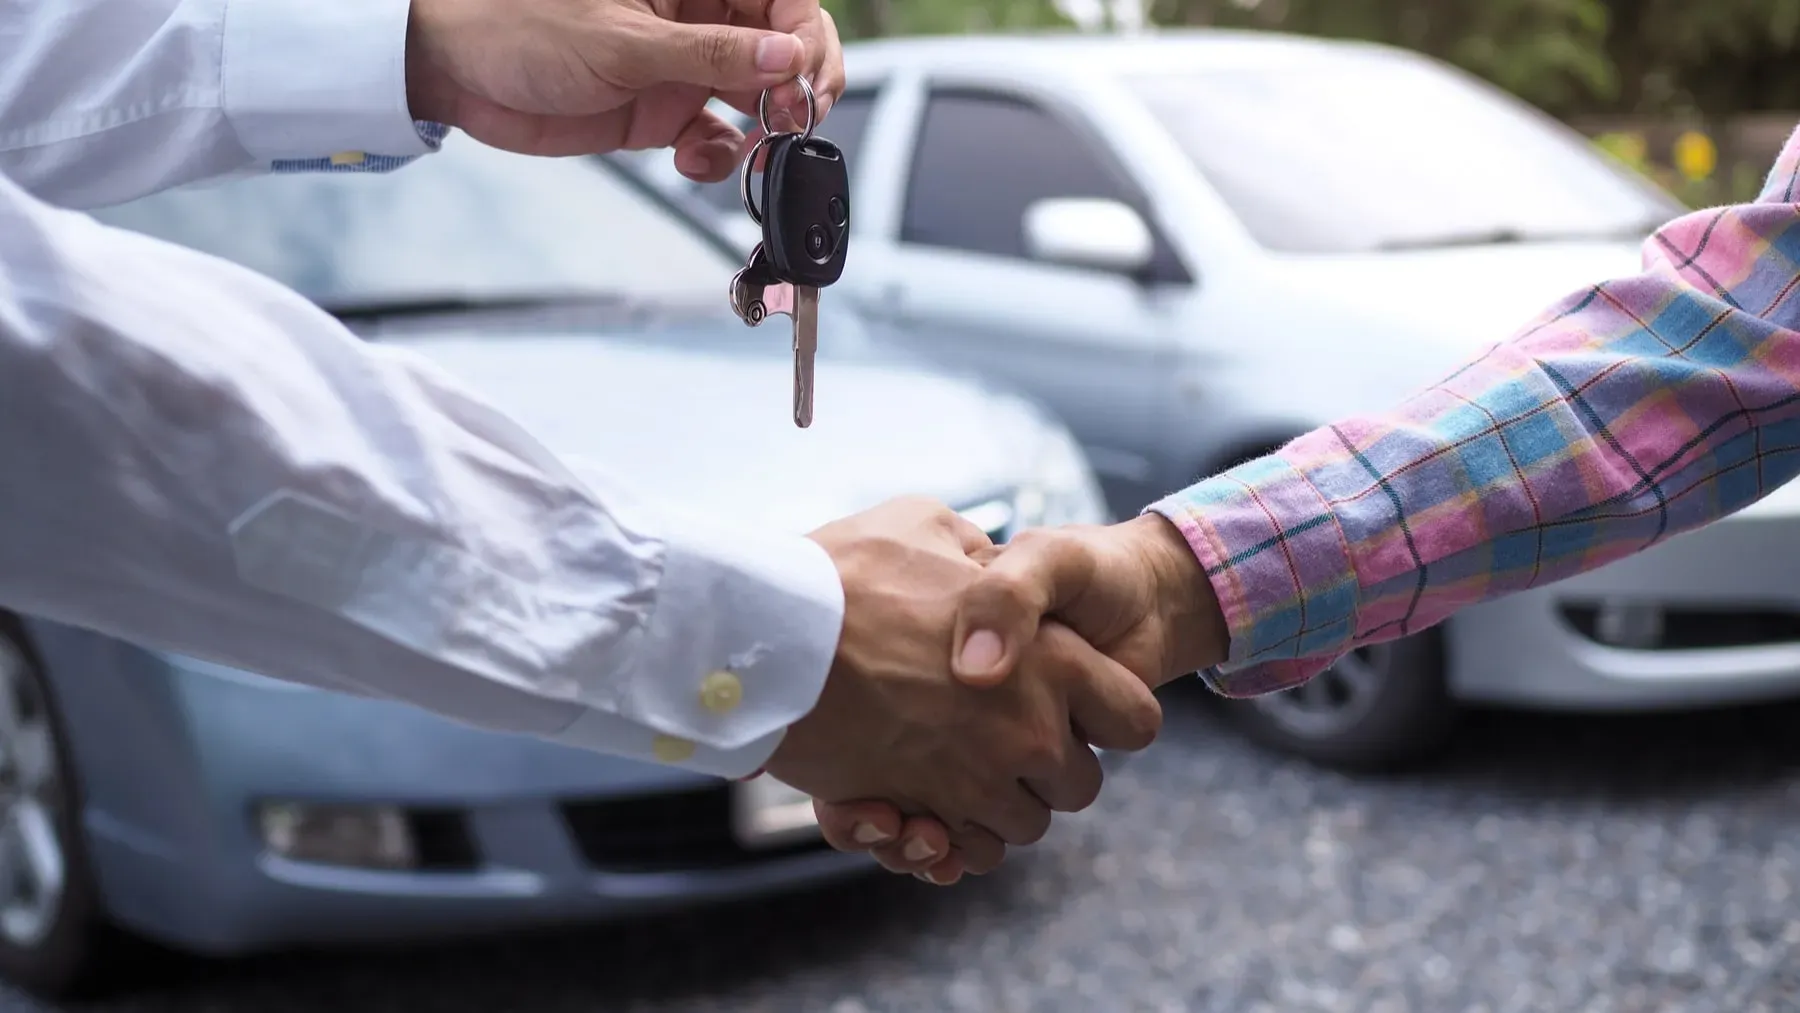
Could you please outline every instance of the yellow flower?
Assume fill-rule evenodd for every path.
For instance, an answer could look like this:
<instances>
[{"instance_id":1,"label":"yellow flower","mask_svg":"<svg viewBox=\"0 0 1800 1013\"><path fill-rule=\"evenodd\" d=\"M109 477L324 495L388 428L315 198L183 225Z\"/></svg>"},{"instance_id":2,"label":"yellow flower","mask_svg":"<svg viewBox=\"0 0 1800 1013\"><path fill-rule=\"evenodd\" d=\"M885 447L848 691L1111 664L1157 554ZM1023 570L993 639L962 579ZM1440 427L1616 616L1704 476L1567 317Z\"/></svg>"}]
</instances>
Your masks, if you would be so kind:
<instances>
[{"instance_id":1,"label":"yellow flower","mask_svg":"<svg viewBox=\"0 0 1800 1013\"><path fill-rule=\"evenodd\" d=\"M1706 134L1690 130L1680 135L1674 143L1673 154L1675 167L1688 179L1697 182L1709 179L1717 167L1718 152L1715 145Z\"/></svg>"}]
</instances>

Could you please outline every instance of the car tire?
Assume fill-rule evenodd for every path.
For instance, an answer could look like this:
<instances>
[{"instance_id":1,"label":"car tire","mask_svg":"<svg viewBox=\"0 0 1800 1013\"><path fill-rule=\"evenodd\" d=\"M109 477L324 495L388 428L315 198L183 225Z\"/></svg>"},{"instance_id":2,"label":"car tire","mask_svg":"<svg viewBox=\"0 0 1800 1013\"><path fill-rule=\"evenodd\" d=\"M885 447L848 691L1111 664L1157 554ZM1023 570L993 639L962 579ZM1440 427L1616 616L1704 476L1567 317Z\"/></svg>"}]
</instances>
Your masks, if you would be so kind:
<instances>
[{"instance_id":1,"label":"car tire","mask_svg":"<svg viewBox=\"0 0 1800 1013\"><path fill-rule=\"evenodd\" d=\"M1449 743L1459 711L1448 691L1442 634L1436 629L1409 637L1361 648L1303 686L1256 699L1228 701L1227 713L1238 728L1259 745L1337 769L1359 772L1389 771L1427 761Z\"/></svg>"},{"instance_id":2,"label":"car tire","mask_svg":"<svg viewBox=\"0 0 1800 1013\"><path fill-rule=\"evenodd\" d=\"M81 787L52 690L18 625L0 615L0 979L44 999L57 1000L88 996L99 991L123 940L107 924L86 852L80 817Z\"/></svg>"}]
</instances>

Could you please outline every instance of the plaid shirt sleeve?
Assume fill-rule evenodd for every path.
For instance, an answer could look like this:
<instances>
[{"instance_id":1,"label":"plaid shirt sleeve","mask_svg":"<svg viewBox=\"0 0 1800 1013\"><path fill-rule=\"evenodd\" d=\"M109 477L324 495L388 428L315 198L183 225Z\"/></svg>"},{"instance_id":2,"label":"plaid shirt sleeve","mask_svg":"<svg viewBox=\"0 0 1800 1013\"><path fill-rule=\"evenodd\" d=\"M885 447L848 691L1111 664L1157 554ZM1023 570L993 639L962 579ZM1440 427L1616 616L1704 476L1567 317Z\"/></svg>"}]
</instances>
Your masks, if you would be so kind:
<instances>
[{"instance_id":1,"label":"plaid shirt sleeve","mask_svg":"<svg viewBox=\"0 0 1800 1013\"><path fill-rule=\"evenodd\" d=\"M1238 698L1282 690L1306 681L1348 650L1427 629L1465 606L1589 571L1738 510L1800 475L1800 191L1800 131L1791 136L1756 202L1691 213L1663 227L1645 245L1645 272L1574 293L1516 334L1389 412L1340 421L1300 437L1277 452L1197 484L1148 508L1176 522L1197 554L1222 606L1232 639L1226 663L1203 674L1215 691Z\"/></svg>"}]
</instances>

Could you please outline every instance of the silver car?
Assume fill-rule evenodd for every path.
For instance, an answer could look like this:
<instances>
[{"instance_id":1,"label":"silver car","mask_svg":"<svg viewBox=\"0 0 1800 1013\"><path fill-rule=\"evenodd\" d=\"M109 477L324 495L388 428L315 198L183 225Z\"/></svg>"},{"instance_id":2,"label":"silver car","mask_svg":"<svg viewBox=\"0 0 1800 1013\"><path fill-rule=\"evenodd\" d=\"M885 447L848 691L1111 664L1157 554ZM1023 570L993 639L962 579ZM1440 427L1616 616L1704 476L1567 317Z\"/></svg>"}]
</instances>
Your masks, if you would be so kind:
<instances>
[{"instance_id":1,"label":"silver car","mask_svg":"<svg viewBox=\"0 0 1800 1013\"><path fill-rule=\"evenodd\" d=\"M38 619L0 615L0 975L44 992L111 982L95 963L111 926L205 954L235 954L285 946L413 939L611 917L805 887L876 868L822 845L808 803L767 777L744 785L465 726L404 705L299 687ZM1027 403L879 352L851 316L824 305L815 425L801 432L791 420L789 339L774 325L751 331L727 311L725 285L738 265L714 238L600 164L509 156L454 136L442 152L392 176L348 174L247 178L171 192L101 212L100 219L232 259L287 283L352 324L369 340L418 352L490 396L563 454L594 461L673 505L796 533L901 494L929 494L957 507L996 538L1044 521L1105 521L1098 485L1067 430Z\"/></svg>"},{"instance_id":2,"label":"silver car","mask_svg":"<svg viewBox=\"0 0 1800 1013\"><path fill-rule=\"evenodd\" d=\"M822 130L845 149L853 177L853 237L848 272L829 297L854 303L881 337L1040 399L1072 427L1098 469L1115 513L1127 515L1154 498L1344 415L1387 407L1575 289L1638 270L1641 239L1683 209L1560 124L1472 77L1410 51L1262 33L1197 31L1143 36L962 37L888 41L848 48L851 85ZM1258 739L1323 760L1361 766L1416 757L1445 740L1459 703L1595 709L1688 707L1800 692L1800 503L1785 491L1759 509L1589 576L1466 612L1438 630L1356 653L1302 689L1231 709ZM662 184L707 204L741 243L753 242L732 184L697 189L651 171Z\"/></svg>"}]
</instances>

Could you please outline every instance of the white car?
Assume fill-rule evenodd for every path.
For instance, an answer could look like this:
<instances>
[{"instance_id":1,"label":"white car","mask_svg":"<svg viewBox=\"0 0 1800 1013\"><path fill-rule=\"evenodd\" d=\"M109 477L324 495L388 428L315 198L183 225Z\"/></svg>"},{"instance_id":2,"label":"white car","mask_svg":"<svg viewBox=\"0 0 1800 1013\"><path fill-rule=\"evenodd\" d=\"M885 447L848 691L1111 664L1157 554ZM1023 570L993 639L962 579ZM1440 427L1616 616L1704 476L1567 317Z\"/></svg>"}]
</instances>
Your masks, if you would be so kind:
<instances>
[{"instance_id":1,"label":"white car","mask_svg":"<svg viewBox=\"0 0 1800 1013\"><path fill-rule=\"evenodd\" d=\"M847 48L851 85L820 131L844 148L852 176L850 267L826 299L854 304L880 337L1032 396L1062 416L1088 451L1117 515L1342 416L1388 407L1577 289L1639 270L1641 240L1683 208L1559 123L1475 78L1411 51L1257 32L1195 31L1152 35L973 37L893 40ZM1304 688L1231 709L1256 737L1325 761L1371 765L1413 757L1444 741L1459 702L1581 708L1676 707L1800 692L1800 526L1787 491L1758 509L1583 578L1468 611L1436 631L1356 653ZM719 226L745 247L755 239L733 183L698 188L648 167L649 177L712 208Z\"/></svg>"}]
</instances>

